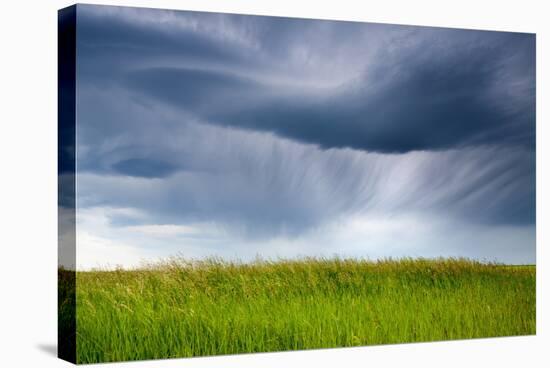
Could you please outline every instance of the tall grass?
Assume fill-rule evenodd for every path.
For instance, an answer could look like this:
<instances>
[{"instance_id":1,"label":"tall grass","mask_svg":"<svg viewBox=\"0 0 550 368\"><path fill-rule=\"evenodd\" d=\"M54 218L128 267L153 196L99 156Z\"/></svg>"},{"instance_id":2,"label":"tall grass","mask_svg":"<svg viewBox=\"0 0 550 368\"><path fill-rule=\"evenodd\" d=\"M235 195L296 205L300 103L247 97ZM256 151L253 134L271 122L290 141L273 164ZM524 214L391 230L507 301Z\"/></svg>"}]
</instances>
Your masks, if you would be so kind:
<instances>
[{"instance_id":1,"label":"tall grass","mask_svg":"<svg viewBox=\"0 0 550 368\"><path fill-rule=\"evenodd\" d=\"M135 270L77 272L76 300L77 344L77 362L84 363L305 349L533 334L535 330L535 267L509 267L493 264L484 264L462 259L417 259L389 260L373 262L353 259L325 259L309 258L297 260L259 261L252 263L226 262L219 260L193 261L175 258Z\"/></svg>"}]
</instances>

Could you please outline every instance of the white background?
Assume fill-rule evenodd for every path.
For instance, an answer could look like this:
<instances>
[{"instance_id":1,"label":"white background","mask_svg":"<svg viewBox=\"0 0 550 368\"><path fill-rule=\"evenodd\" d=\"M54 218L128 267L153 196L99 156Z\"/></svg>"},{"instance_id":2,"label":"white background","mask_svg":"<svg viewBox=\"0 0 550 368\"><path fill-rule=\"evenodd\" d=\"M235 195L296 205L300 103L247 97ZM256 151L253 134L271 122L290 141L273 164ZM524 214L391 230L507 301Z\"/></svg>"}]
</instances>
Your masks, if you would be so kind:
<instances>
[{"instance_id":1,"label":"white background","mask_svg":"<svg viewBox=\"0 0 550 368\"><path fill-rule=\"evenodd\" d=\"M62 367L70 364L56 359L57 182L56 172L57 142L57 9L73 4L67 1L47 0L33 2L12 0L3 2L0 14L0 92L0 239L0 367ZM532 32L537 32L537 312L537 336L324 350L109 364L109 367L300 367L304 366L465 367L548 367L550 363L550 313L548 276L549 256L547 245L549 240L548 190L550 186L548 171L549 146L545 144L550 138L547 122L549 114L550 21L543 1L444 1L440 0L390 1L330 1L225 0L163 1L101 1L97 3L226 12L438 26Z\"/></svg>"}]
</instances>

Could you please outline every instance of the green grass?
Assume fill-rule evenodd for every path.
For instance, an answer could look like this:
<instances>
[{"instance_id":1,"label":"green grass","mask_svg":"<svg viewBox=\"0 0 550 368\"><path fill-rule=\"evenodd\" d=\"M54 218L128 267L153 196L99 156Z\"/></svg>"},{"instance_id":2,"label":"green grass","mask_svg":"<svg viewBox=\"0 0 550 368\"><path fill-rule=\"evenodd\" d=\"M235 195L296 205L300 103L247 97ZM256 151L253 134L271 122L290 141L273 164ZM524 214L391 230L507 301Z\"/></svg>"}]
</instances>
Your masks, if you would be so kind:
<instances>
[{"instance_id":1,"label":"green grass","mask_svg":"<svg viewBox=\"0 0 550 368\"><path fill-rule=\"evenodd\" d=\"M305 349L535 334L535 266L515 267L479 263L462 259L410 259L373 262L349 259L308 259L299 260L259 261L252 263L233 263L214 260L195 262L174 259L135 270L76 272L76 297L77 363L85 363Z\"/></svg>"}]
</instances>

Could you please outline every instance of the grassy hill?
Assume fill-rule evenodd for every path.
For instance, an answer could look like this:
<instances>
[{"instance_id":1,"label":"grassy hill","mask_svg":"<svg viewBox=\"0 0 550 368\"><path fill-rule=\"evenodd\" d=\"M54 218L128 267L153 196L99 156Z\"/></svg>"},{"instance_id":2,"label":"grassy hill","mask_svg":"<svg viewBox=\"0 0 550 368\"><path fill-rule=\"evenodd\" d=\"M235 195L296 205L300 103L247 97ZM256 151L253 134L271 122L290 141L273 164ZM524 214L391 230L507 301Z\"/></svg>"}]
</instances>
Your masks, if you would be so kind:
<instances>
[{"instance_id":1,"label":"grassy hill","mask_svg":"<svg viewBox=\"0 0 550 368\"><path fill-rule=\"evenodd\" d=\"M217 260L191 261L172 259L135 270L76 272L76 290L77 362L84 363L306 349L534 334L535 330L535 266L514 267L480 263L462 259L412 259L379 261L375 262L353 259L327 259L307 258L298 260L258 261L251 263L234 263Z\"/></svg>"}]
</instances>

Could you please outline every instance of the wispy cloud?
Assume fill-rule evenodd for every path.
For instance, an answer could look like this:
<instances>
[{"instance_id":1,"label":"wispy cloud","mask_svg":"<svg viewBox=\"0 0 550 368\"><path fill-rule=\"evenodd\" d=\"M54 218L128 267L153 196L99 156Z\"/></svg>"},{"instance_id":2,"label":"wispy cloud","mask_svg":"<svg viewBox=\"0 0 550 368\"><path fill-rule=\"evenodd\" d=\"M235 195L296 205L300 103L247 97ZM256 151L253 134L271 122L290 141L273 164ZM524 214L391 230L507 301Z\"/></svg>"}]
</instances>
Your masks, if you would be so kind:
<instances>
[{"instance_id":1,"label":"wispy cloud","mask_svg":"<svg viewBox=\"0 0 550 368\"><path fill-rule=\"evenodd\" d=\"M343 22L337 22L79 5L78 36L78 153L77 200L82 233L89 234L78 241L91 255L121 246L135 249L134 258L167 255L184 249L190 256L275 254L286 255L344 252L367 256L412 255L462 255L515 262L534 261L535 187L535 92L534 35Z\"/></svg>"}]
</instances>

